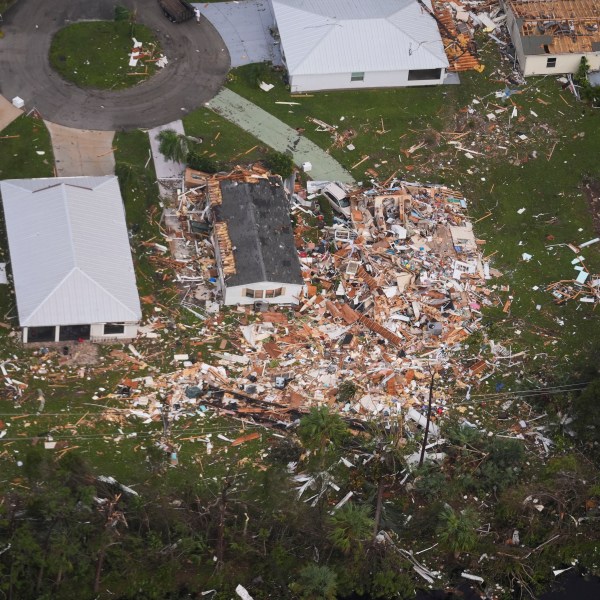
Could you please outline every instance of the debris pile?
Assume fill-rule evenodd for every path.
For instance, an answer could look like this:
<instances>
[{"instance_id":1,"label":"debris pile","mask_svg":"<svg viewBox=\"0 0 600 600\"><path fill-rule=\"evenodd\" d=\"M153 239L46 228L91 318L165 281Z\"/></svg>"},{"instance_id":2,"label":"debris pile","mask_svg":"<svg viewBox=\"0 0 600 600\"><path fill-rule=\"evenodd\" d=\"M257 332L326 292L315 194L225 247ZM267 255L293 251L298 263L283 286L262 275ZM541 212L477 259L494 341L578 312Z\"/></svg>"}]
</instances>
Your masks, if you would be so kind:
<instances>
[{"instance_id":1,"label":"debris pile","mask_svg":"<svg viewBox=\"0 0 600 600\"><path fill-rule=\"evenodd\" d=\"M245 181L268 176L260 166L217 175L186 172L186 181L193 184L180 195L165 234L172 249L174 238L191 252L190 258L166 259L156 247L155 260L175 265L177 281L181 284L182 305L192 311L202 322L192 344L203 345L220 338L221 344L208 360L202 354L186 356L185 368L152 381L160 392L148 399L155 411L163 411L161 393L171 406L196 410L199 403L231 414L286 426L314 404L336 404L349 418L361 420L377 414L396 413L410 406L423 407L432 364L446 367L460 388L488 376L494 368L495 357L488 361L477 357L463 364L458 358L469 335L480 327L482 305L502 305L485 281L498 273L483 259L480 250L485 241L476 239L466 213L467 203L461 194L445 187L392 180L387 185L349 194L350 220L336 219L334 226L326 227L307 199L306 191L296 186L292 204L295 238L305 284L298 306L277 307L275 302L218 311L214 251L207 232L201 231L209 222L211 204L218 201L218 184L224 177ZM224 324L224 311L230 323Z\"/></svg>"}]
</instances>

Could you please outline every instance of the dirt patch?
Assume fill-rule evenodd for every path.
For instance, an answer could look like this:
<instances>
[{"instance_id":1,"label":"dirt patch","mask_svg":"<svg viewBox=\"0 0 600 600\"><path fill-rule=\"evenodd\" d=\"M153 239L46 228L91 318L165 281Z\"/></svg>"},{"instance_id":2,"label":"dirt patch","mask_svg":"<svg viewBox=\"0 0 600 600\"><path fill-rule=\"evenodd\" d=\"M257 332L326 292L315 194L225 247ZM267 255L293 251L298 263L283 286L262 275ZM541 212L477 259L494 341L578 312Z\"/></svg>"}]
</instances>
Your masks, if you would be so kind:
<instances>
[{"instance_id":1,"label":"dirt patch","mask_svg":"<svg viewBox=\"0 0 600 600\"><path fill-rule=\"evenodd\" d=\"M99 345L89 342L71 342L62 344L61 347L68 348L68 354L64 352L64 357L61 362L66 365L73 366L86 366L98 364L100 355L99 349Z\"/></svg>"},{"instance_id":2,"label":"dirt patch","mask_svg":"<svg viewBox=\"0 0 600 600\"><path fill-rule=\"evenodd\" d=\"M583 189L591 215L595 233L600 235L600 180L590 179L585 181L584 182Z\"/></svg>"}]
</instances>

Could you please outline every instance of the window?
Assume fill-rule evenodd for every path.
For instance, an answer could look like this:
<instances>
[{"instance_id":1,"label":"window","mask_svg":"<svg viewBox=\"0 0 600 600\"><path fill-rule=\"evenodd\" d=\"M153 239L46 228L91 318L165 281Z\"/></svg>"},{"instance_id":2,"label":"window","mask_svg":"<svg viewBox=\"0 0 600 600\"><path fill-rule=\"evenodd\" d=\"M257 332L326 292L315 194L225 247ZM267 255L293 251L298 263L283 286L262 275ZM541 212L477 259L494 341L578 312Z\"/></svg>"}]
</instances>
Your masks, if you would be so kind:
<instances>
[{"instance_id":1,"label":"window","mask_svg":"<svg viewBox=\"0 0 600 600\"><path fill-rule=\"evenodd\" d=\"M68 341L89 340L91 327L90 325L61 325L59 328L59 341Z\"/></svg>"},{"instance_id":2,"label":"window","mask_svg":"<svg viewBox=\"0 0 600 600\"><path fill-rule=\"evenodd\" d=\"M364 72L352 72L351 75L351 82L356 81L364 81Z\"/></svg>"},{"instance_id":3,"label":"window","mask_svg":"<svg viewBox=\"0 0 600 600\"><path fill-rule=\"evenodd\" d=\"M552 68L556 67L556 64L557 60L554 56L553 58L548 58L547 61L546 67L548 68Z\"/></svg>"},{"instance_id":4,"label":"window","mask_svg":"<svg viewBox=\"0 0 600 600\"><path fill-rule=\"evenodd\" d=\"M254 290L250 289L245 289L244 293L245 297L252 298L254 298Z\"/></svg>"},{"instance_id":5,"label":"window","mask_svg":"<svg viewBox=\"0 0 600 600\"><path fill-rule=\"evenodd\" d=\"M271 298L275 297L275 290L266 290L265 293L265 298Z\"/></svg>"},{"instance_id":6,"label":"window","mask_svg":"<svg viewBox=\"0 0 600 600\"><path fill-rule=\"evenodd\" d=\"M27 342L33 343L36 342L54 342L56 329L54 326L39 326L37 327L29 327L27 331Z\"/></svg>"},{"instance_id":7,"label":"window","mask_svg":"<svg viewBox=\"0 0 600 600\"><path fill-rule=\"evenodd\" d=\"M104 326L104 335L112 335L123 334L125 331L125 327L124 323L106 323Z\"/></svg>"},{"instance_id":8,"label":"window","mask_svg":"<svg viewBox=\"0 0 600 600\"><path fill-rule=\"evenodd\" d=\"M258 298L259 299L263 298L264 292L261 290L256 290L254 293L254 298Z\"/></svg>"},{"instance_id":9,"label":"window","mask_svg":"<svg viewBox=\"0 0 600 600\"><path fill-rule=\"evenodd\" d=\"M409 81L438 80L441 78L442 70L438 68L439 69L429 69L409 70L408 77Z\"/></svg>"}]
</instances>

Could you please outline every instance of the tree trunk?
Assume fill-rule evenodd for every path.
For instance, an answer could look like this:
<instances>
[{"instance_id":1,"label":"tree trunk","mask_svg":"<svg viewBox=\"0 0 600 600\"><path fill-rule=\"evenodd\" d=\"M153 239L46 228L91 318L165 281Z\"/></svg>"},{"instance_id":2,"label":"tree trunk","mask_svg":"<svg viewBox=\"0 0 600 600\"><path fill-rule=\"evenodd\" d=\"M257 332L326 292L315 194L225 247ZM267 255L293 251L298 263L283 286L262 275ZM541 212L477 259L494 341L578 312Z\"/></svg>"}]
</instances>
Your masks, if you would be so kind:
<instances>
[{"instance_id":1,"label":"tree trunk","mask_svg":"<svg viewBox=\"0 0 600 600\"><path fill-rule=\"evenodd\" d=\"M99 592L101 576L104 561L105 557L105 547L103 546L100 550L98 556L95 574L94 585L94 589L93 587L94 594L98 594Z\"/></svg>"},{"instance_id":2,"label":"tree trunk","mask_svg":"<svg viewBox=\"0 0 600 600\"><path fill-rule=\"evenodd\" d=\"M380 477L378 484L376 508L374 519L373 539L375 538L379 531L381 515L384 489L385 486L383 477Z\"/></svg>"}]
</instances>

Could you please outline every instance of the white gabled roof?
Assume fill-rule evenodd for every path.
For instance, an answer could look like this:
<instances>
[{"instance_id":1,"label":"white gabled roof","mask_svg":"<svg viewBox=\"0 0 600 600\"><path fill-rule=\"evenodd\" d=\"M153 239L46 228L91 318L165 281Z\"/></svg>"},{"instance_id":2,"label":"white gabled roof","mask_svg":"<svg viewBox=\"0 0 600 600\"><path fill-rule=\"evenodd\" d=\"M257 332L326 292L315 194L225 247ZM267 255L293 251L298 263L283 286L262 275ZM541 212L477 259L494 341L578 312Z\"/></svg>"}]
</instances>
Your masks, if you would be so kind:
<instances>
[{"instance_id":1,"label":"white gabled roof","mask_svg":"<svg viewBox=\"0 0 600 600\"><path fill-rule=\"evenodd\" d=\"M122 200L117 178L113 176L97 177L74 177L10 180L0 182L19 317L20 326L76 325L109 322L137 322L142 317Z\"/></svg>"},{"instance_id":2,"label":"white gabled roof","mask_svg":"<svg viewBox=\"0 0 600 600\"><path fill-rule=\"evenodd\" d=\"M286 62L290 75L301 75L444 68L449 65L436 21L416 0L271 0L280 35ZM423 0L427 7L431 9L431 0Z\"/></svg>"}]
</instances>

